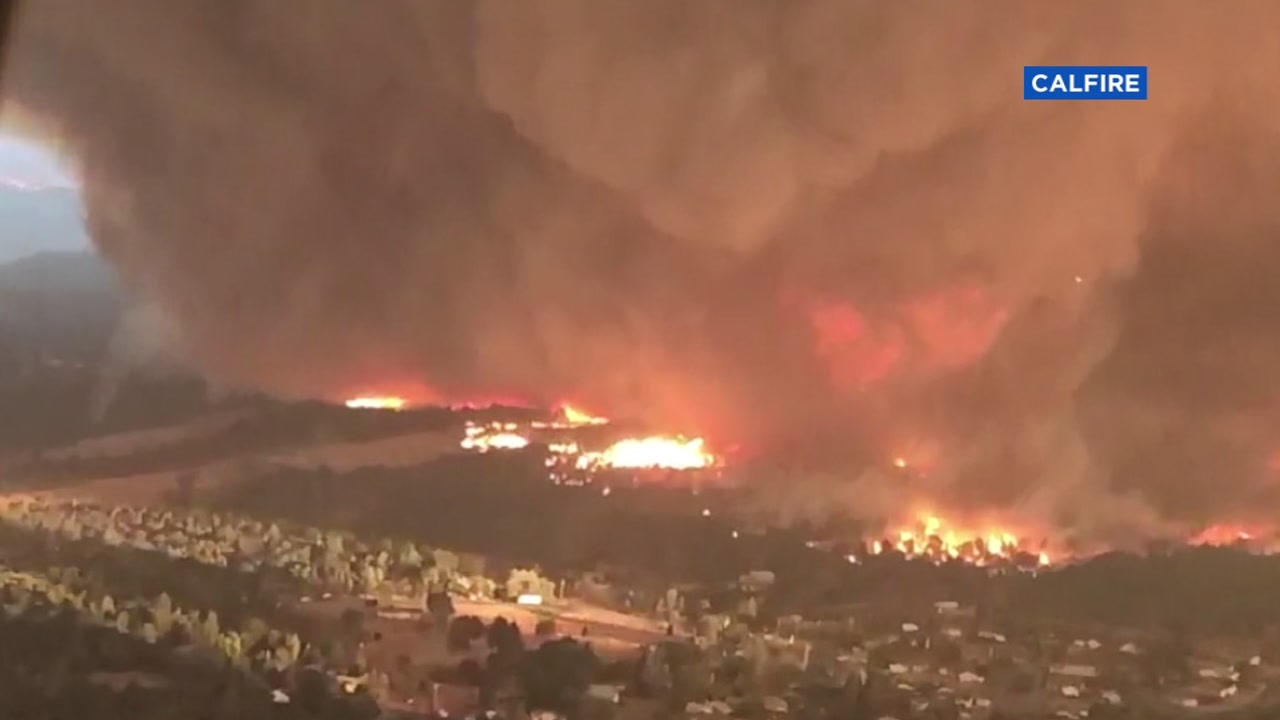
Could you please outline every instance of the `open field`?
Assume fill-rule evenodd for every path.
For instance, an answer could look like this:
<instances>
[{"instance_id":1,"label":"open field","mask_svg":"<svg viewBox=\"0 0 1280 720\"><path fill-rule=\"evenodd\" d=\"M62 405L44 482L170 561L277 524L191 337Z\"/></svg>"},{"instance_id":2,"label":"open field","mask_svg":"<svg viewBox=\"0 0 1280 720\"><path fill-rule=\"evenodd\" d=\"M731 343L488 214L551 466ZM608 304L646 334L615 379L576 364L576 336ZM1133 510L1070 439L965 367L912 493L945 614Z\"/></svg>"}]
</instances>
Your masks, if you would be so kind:
<instances>
[{"instance_id":1,"label":"open field","mask_svg":"<svg viewBox=\"0 0 1280 720\"><path fill-rule=\"evenodd\" d=\"M345 472L364 467L403 467L424 463L448 453L457 451L460 428L422 432L358 442L338 442L295 449L284 452L263 454L262 460L271 464L310 469L327 468L335 472Z\"/></svg>"},{"instance_id":2,"label":"open field","mask_svg":"<svg viewBox=\"0 0 1280 720\"><path fill-rule=\"evenodd\" d=\"M87 438L72 445L45 452L46 459L56 461L74 458L87 459L124 456L172 446L210 436L225 430L239 420L247 417L248 411L239 410L214 413L185 423Z\"/></svg>"}]
</instances>

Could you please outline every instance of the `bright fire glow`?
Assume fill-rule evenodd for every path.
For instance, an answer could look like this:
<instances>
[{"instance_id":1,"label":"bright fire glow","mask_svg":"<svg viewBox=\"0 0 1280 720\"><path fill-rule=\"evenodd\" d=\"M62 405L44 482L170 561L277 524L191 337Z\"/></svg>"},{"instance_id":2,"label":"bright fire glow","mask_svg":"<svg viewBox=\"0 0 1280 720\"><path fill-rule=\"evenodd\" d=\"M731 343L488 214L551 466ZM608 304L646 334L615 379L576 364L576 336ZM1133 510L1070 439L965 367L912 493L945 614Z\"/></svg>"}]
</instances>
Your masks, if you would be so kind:
<instances>
[{"instance_id":1,"label":"bright fire glow","mask_svg":"<svg viewBox=\"0 0 1280 720\"><path fill-rule=\"evenodd\" d=\"M576 427L591 425L601 425L608 424L609 421L605 418L594 416L568 405L563 405L560 410L565 422L571 426Z\"/></svg>"},{"instance_id":2,"label":"bright fire glow","mask_svg":"<svg viewBox=\"0 0 1280 720\"><path fill-rule=\"evenodd\" d=\"M620 440L602 451L579 454L576 464L581 469L600 467L635 469L661 468L683 470L706 468L715 464L715 457L705 450L703 439L687 439L676 437L653 436Z\"/></svg>"},{"instance_id":3,"label":"bright fire glow","mask_svg":"<svg viewBox=\"0 0 1280 720\"><path fill-rule=\"evenodd\" d=\"M1229 546L1243 544L1249 546L1253 549L1265 552L1272 552L1280 547L1276 535L1273 531L1261 526L1249 526L1229 523L1213 525L1192 536L1187 542L1193 546Z\"/></svg>"},{"instance_id":4,"label":"bright fire glow","mask_svg":"<svg viewBox=\"0 0 1280 720\"><path fill-rule=\"evenodd\" d=\"M909 557L926 559L935 562L959 560L981 566L997 561L1012 561L1019 558L1027 559L1034 558L1035 565L1046 566L1052 563L1050 555L1044 551L1031 548L1026 540L1004 528L994 527L964 527L948 523L938 516L926 514L921 516L915 525L899 529L886 542L876 541L871 546L871 554L880 554L891 548Z\"/></svg>"},{"instance_id":5,"label":"bright fire glow","mask_svg":"<svg viewBox=\"0 0 1280 720\"><path fill-rule=\"evenodd\" d=\"M585 472L607 469L659 469L688 470L708 468L716 464L717 458L707 451L701 438L688 439L678 436L660 435L619 440L602 450L587 450L574 441L561 439L549 442L547 448L549 455L546 463L549 468L569 466ZM571 430L592 426L609 425L609 420L568 405L561 405L557 418L549 422L534 422L527 426L496 422L484 425L468 422L461 445L462 449L483 452L493 449L519 449L530 445L529 430Z\"/></svg>"},{"instance_id":6,"label":"bright fire glow","mask_svg":"<svg viewBox=\"0 0 1280 720\"><path fill-rule=\"evenodd\" d=\"M556 418L548 422L542 421L534 421L531 426L536 429L548 429L546 428L565 430L593 426L607 425L610 421L605 418L592 415L584 411L569 405L560 405Z\"/></svg>"},{"instance_id":7,"label":"bright fire glow","mask_svg":"<svg viewBox=\"0 0 1280 720\"><path fill-rule=\"evenodd\" d=\"M407 402L404 398L391 396L365 396L350 399L344 402L346 407L354 409L370 409L393 410L398 411L407 408Z\"/></svg>"},{"instance_id":8,"label":"bright fire glow","mask_svg":"<svg viewBox=\"0 0 1280 720\"><path fill-rule=\"evenodd\" d=\"M530 440L519 432L519 426L514 423L504 423L496 422L484 425L468 422L460 446L464 449L483 453L492 450L512 450L526 448L529 444Z\"/></svg>"}]
</instances>

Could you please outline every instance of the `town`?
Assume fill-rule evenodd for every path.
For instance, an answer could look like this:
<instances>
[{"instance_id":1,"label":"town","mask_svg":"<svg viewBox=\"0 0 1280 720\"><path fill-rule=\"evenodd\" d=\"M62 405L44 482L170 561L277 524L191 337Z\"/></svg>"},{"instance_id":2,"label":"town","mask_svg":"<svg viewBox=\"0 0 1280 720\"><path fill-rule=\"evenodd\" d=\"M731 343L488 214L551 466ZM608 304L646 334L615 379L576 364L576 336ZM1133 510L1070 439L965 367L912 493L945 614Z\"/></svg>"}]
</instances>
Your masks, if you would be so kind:
<instances>
[{"instance_id":1,"label":"town","mask_svg":"<svg viewBox=\"0 0 1280 720\"><path fill-rule=\"evenodd\" d=\"M533 712L567 717L691 717L1020 718L1195 717L1194 712L1275 709L1280 640L1272 629L1247 635L1211 632L1170 619L1130 624L1059 613L1058 620L1032 617L1029 591L1063 571L955 563L990 587L962 601L946 597L946 580L934 585L938 596L893 591L913 573L948 572L925 557L890 551L840 563L854 573L871 570L881 577L870 598L797 610L780 602L780 579L770 568L747 571L729 582L661 584L655 577L589 569L555 574L485 556L433 547L408 539L383 538L179 505L136 507L61 499L54 493L10 498L0 516L0 547L7 623L52 623L67 615L86 627L121 633L138 646L89 676L89 682L167 689L175 681L160 649L178 658L196 652L211 669L222 665L280 705L340 707L368 718L391 712L406 716L469 717L488 711L515 718ZM1274 564L1237 548L1182 551L1223 553ZM808 542L810 554L830 553Z\"/></svg>"}]
</instances>

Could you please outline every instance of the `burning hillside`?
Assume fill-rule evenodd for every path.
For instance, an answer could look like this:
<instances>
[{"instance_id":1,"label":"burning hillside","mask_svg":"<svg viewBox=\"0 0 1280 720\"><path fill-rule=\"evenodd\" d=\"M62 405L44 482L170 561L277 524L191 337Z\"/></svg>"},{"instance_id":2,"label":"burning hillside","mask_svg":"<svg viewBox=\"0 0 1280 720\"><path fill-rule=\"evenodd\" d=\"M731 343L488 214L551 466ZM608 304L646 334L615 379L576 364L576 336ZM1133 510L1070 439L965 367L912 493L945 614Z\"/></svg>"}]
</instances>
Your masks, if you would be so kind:
<instances>
[{"instance_id":1,"label":"burning hillside","mask_svg":"<svg viewBox=\"0 0 1280 720\"><path fill-rule=\"evenodd\" d=\"M1047 549L1047 540L1033 542L1006 529L998 527L979 527L975 528L953 525L934 515L925 515L915 526L898 529L891 538L873 541L870 548L871 554L881 554L889 550L894 550L910 558L924 558L935 562L960 561L982 566L997 563L1011 563L1034 566L1049 566L1052 561Z\"/></svg>"},{"instance_id":2,"label":"burning hillside","mask_svg":"<svg viewBox=\"0 0 1280 720\"><path fill-rule=\"evenodd\" d=\"M467 421L460 447L464 450L483 453L492 451L522 449L536 443L546 448L546 463L552 480L558 482L590 482L598 475L615 471L699 471L716 467L721 460L706 448L704 439L674 435L649 435L634 437L618 437L612 432L587 437L580 431L605 428L611 424L608 419L589 414L567 405L562 405L551 420L524 423L505 421L478 422Z\"/></svg>"},{"instance_id":3,"label":"burning hillside","mask_svg":"<svg viewBox=\"0 0 1280 720\"><path fill-rule=\"evenodd\" d=\"M663 483L697 487L709 478L703 471L727 469L725 457L712 451L704 439L676 434L627 435L608 419L563 403L547 419L468 420L458 446L466 452L485 453L540 448L545 452L549 479L558 484L585 485L600 483L609 496L612 482L624 477L641 481L660 477ZM942 511L918 511L907 515L905 520L870 523L879 530L864 531L860 549L847 554L851 563L889 554L938 564L958 562L999 571L1012 570L1032 571L1072 563L1118 547L1107 543L1069 541L1054 526L1036 523L1034 516L1017 519L963 520L967 513ZM1241 524L1223 523L1199 527L1170 528L1162 535L1145 538L1177 547L1230 546L1261 554L1280 552L1280 533L1263 523ZM892 456L887 462L905 488L914 493L927 486L929 471L938 461L920 449L912 457ZM370 395L345 401L348 408L399 411L413 405L402 397ZM827 539L814 539L812 547L834 547L841 544ZM492 408L484 403L457 405L460 410ZM974 517L1000 517L981 512ZM1131 544L1124 549L1142 549ZM827 496L819 491L819 501ZM927 505L939 506L935 499Z\"/></svg>"},{"instance_id":4,"label":"burning hillside","mask_svg":"<svg viewBox=\"0 0 1280 720\"><path fill-rule=\"evenodd\" d=\"M610 420L563 405L551 420L467 422L460 447L477 453L545 447L549 477L558 484L585 485L601 482L606 496L611 494L610 482L600 480L624 470L663 470L667 478L689 474L685 484L697 485L698 471L723 467L726 459L711 452L701 438L687 438L677 435L581 437L578 431L609 428ZM858 549L846 552L848 561L857 563L873 557L891 555L938 564L956 562L997 571L1033 572L1075 563L1117 547L1094 542L1082 545L1066 539L1053 526L1037 525L1032 521L960 520L962 512L952 514L921 511L903 522L885 522L878 531L864 532ZM1280 551L1280 534L1261 525L1220 524L1196 530L1169 531L1164 541L1172 547L1231 546L1263 555ZM897 470L921 472L903 457L893 457L889 463ZM845 543L816 538L809 545L815 548L843 547ZM711 517L710 509L702 510L702 515Z\"/></svg>"}]
</instances>

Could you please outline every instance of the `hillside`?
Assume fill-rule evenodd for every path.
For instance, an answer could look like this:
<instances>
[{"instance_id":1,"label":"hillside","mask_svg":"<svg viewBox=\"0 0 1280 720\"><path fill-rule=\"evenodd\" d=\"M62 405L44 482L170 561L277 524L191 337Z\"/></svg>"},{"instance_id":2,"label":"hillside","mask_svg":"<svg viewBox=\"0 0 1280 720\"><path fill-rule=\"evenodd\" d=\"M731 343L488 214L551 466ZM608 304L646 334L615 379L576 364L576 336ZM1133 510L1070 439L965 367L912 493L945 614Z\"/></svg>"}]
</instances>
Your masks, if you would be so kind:
<instances>
[{"instance_id":1,"label":"hillside","mask_svg":"<svg viewBox=\"0 0 1280 720\"><path fill-rule=\"evenodd\" d=\"M113 275L109 267L95 255L83 252L45 252L29 256L0 266L0 359L7 356L10 362L91 362L100 355L114 329L121 307L121 298ZM17 370L28 373L33 369L24 366Z\"/></svg>"},{"instance_id":2,"label":"hillside","mask_svg":"<svg viewBox=\"0 0 1280 720\"><path fill-rule=\"evenodd\" d=\"M179 421L203 410L205 402L203 383L180 377L146 378L131 376L125 381L102 427L90 426L91 398L123 309L123 300L112 270L97 255L85 252L41 252L0 266L0 405L7 410L0 418L0 451L64 444L94 434L147 427Z\"/></svg>"}]
</instances>

